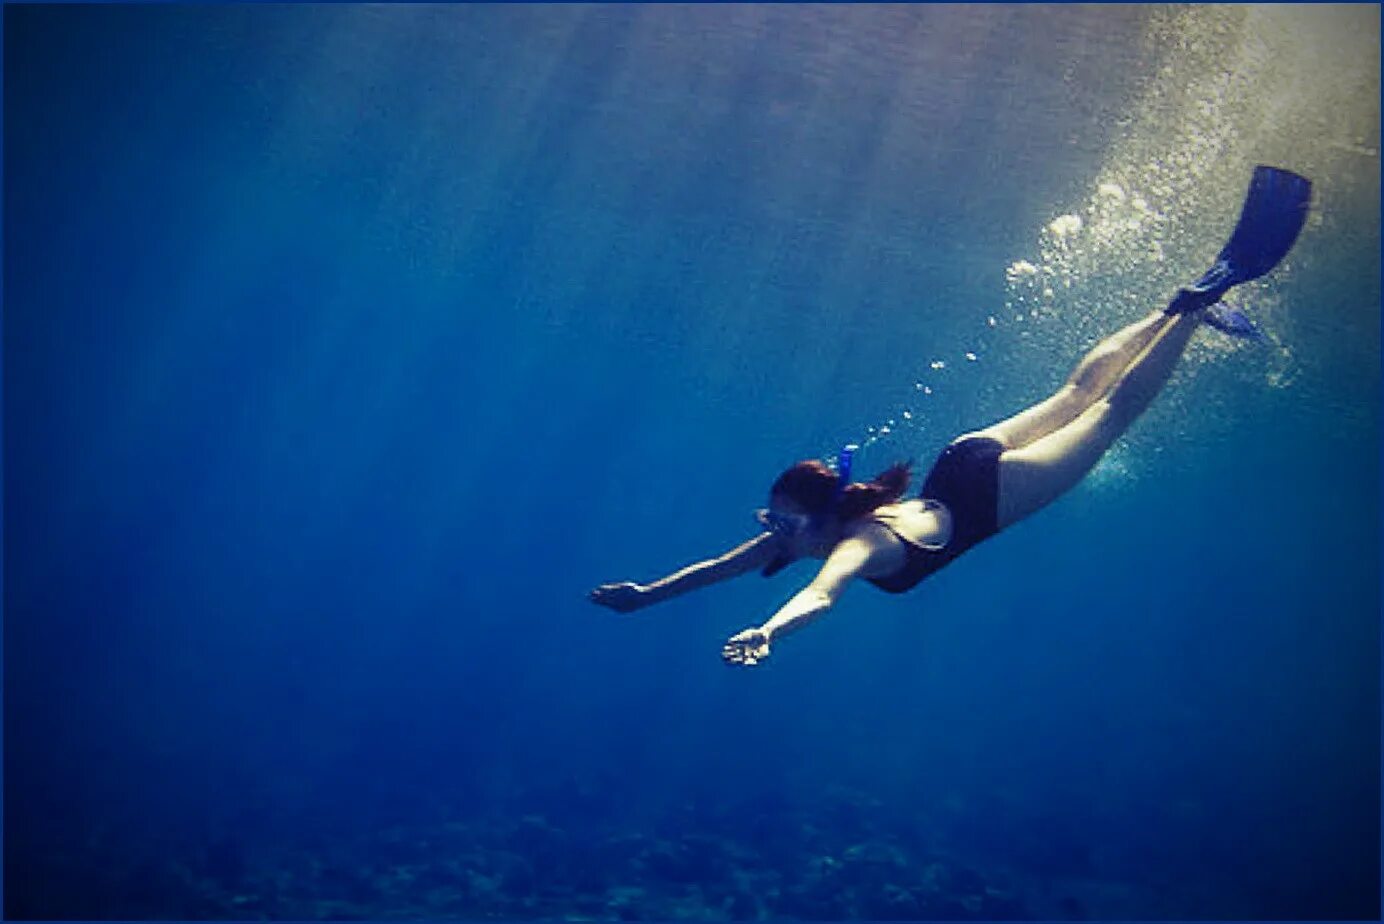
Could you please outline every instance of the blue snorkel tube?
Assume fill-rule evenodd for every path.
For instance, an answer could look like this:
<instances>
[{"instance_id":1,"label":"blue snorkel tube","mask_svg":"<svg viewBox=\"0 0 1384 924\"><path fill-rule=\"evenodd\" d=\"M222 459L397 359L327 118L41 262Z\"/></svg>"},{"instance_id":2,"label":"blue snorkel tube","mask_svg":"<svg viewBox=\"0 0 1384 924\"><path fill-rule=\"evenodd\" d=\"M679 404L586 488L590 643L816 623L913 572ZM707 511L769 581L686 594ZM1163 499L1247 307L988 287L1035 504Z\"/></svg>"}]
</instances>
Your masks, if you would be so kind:
<instances>
[{"instance_id":1,"label":"blue snorkel tube","mask_svg":"<svg viewBox=\"0 0 1384 924\"><path fill-rule=\"evenodd\" d=\"M846 488L851 482L851 474L853 455L859 447L854 443L843 446L838 455L836 467L837 471L837 483L833 497L833 503L839 500Z\"/></svg>"}]
</instances>

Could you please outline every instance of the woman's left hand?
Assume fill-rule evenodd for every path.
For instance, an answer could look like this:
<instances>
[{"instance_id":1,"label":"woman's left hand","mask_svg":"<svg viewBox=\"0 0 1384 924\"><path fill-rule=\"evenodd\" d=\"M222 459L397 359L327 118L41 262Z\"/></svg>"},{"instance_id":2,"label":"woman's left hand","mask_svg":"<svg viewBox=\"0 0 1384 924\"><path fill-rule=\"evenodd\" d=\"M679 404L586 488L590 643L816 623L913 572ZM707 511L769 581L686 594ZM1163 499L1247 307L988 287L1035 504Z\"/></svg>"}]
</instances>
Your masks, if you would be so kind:
<instances>
[{"instance_id":1,"label":"woman's left hand","mask_svg":"<svg viewBox=\"0 0 1384 924\"><path fill-rule=\"evenodd\" d=\"M742 631L731 637L723 647L722 656L727 663L752 666L766 659L770 653L770 640L768 635L762 628L753 627Z\"/></svg>"}]
</instances>

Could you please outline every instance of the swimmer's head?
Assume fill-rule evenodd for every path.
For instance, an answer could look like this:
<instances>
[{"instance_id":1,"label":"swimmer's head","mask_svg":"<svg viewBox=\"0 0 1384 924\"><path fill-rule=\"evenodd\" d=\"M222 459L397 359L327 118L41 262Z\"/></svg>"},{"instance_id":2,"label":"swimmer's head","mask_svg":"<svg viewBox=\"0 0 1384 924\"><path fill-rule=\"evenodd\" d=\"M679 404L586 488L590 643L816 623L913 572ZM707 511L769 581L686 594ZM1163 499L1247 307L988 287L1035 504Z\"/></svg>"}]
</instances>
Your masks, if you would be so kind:
<instances>
[{"instance_id":1,"label":"swimmer's head","mask_svg":"<svg viewBox=\"0 0 1384 924\"><path fill-rule=\"evenodd\" d=\"M806 460L795 464L780 474L770 488L770 512L786 515L801 514L820 519L834 512L837 488L837 474L820 460Z\"/></svg>"},{"instance_id":2,"label":"swimmer's head","mask_svg":"<svg viewBox=\"0 0 1384 924\"><path fill-rule=\"evenodd\" d=\"M767 513L770 520L782 518L786 524L794 517L806 517L819 525L834 516L843 522L865 515L880 506L896 501L906 491L910 478L910 463L900 463L892 466L867 483L854 482L842 486L835 471L819 460L806 460L795 464L780 474L771 487Z\"/></svg>"}]
</instances>

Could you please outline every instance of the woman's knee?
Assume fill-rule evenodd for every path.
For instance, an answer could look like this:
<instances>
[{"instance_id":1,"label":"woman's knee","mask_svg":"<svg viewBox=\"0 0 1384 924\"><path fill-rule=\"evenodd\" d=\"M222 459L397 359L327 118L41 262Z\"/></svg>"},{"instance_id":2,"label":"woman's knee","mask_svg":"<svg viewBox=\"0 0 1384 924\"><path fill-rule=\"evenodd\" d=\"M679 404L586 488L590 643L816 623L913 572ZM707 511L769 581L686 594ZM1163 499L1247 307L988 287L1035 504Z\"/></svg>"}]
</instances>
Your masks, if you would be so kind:
<instances>
[{"instance_id":1,"label":"woman's knee","mask_svg":"<svg viewBox=\"0 0 1384 924\"><path fill-rule=\"evenodd\" d=\"M1093 399L1108 388L1122 370L1127 360L1119 344L1107 342L1094 347L1074 372L1066 386L1088 401Z\"/></svg>"}]
</instances>

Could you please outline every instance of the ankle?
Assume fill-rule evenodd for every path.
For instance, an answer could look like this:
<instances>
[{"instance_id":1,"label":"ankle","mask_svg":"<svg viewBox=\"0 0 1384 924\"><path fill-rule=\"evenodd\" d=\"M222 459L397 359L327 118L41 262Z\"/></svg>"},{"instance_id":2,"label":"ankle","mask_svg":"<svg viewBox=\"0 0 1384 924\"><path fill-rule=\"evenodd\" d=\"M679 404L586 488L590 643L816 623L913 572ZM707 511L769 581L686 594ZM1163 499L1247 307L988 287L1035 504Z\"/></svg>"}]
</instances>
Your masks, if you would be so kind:
<instances>
[{"instance_id":1,"label":"ankle","mask_svg":"<svg viewBox=\"0 0 1384 924\"><path fill-rule=\"evenodd\" d=\"M1220 299L1222 293L1203 291L1185 287L1180 289L1166 308L1163 313L1167 315L1176 315L1194 313L1209 307Z\"/></svg>"}]
</instances>

